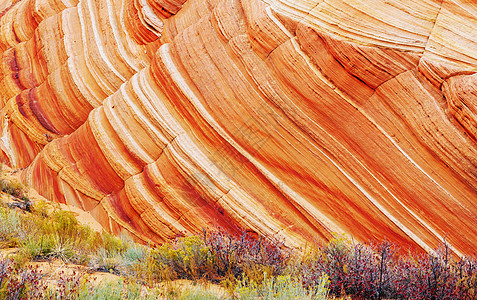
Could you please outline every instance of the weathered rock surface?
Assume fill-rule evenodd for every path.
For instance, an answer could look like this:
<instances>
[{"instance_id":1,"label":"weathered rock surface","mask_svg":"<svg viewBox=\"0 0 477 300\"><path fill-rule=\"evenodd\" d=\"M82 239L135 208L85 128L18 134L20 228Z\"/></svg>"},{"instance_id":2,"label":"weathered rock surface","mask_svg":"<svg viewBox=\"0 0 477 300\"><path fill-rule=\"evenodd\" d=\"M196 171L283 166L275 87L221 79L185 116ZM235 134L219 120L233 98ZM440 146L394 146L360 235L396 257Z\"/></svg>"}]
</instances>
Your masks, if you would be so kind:
<instances>
[{"instance_id":1,"label":"weathered rock surface","mask_svg":"<svg viewBox=\"0 0 477 300\"><path fill-rule=\"evenodd\" d=\"M264 235L279 234L295 245L320 237L328 239L334 231L350 233L356 240L385 239L429 250L445 238L460 253L473 253L477 243L477 5L467 0L345 0L61 0L1 0L0 5L0 53L1 159L12 167L23 168L23 179L45 197L89 211L104 227L114 232L128 231L138 239L155 243L177 235L196 233L204 227L220 226L232 231L239 225Z\"/></svg>"}]
</instances>

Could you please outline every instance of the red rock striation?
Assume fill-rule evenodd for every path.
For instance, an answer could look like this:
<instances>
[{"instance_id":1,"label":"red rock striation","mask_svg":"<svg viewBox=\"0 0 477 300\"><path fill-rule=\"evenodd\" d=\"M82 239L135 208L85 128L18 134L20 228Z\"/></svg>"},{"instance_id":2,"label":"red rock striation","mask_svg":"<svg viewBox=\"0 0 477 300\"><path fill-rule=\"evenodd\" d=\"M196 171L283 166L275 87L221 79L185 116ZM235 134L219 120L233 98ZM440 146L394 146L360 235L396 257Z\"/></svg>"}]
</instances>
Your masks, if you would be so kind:
<instances>
[{"instance_id":1,"label":"red rock striation","mask_svg":"<svg viewBox=\"0 0 477 300\"><path fill-rule=\"evenodd\" d=\"M264 235L282 234L290 244L299 245L318 237L329 239L333 233L351 233L356 240L389 239L406 246L413 245L429 250L445 238L458 253L472 253L477 245L477 36L477 5L467 0L372 0L312 0L0 0L0 53L1 159L12 167L23 168L23 180L49 199L79 207L89 212L106 228L116 233L126 231L144 242L159 243L174 236L199 232L204 227L220 226L232 231L240 226Z\"/></svg>"}]
</instances>

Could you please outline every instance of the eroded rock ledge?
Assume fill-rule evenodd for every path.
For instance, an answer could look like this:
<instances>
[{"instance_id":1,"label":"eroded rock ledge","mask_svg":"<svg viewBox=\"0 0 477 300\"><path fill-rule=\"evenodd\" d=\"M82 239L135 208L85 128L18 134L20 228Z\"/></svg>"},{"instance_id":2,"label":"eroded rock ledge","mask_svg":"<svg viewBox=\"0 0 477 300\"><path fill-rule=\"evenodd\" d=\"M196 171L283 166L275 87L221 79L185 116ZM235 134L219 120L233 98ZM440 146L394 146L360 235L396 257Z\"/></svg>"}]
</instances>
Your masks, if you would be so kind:
<instances>
[{"instance_id":1,"label":"eroded rock ledge","mask_svg":"<svg viewBox=\"0 0 477 300\"><path fill-rule=\"evenodd\" d=\"M23 168L23 179L45 197L87 210L106 228L114 232L127 231L144 242L158 243L177 235L196 233L204 227L220 226L232 231L241 226L265 235L280 234L292 244L302 244L318 237L329 239L334 231L350 233L356 240L383 239L430 249L446 237L457 253L471 253L477 245L477 33L477 6L466 0L371 1L227 0L4 0L0 2L0 48L1 160L14 168Z\"/></svg>"}]
</instances>

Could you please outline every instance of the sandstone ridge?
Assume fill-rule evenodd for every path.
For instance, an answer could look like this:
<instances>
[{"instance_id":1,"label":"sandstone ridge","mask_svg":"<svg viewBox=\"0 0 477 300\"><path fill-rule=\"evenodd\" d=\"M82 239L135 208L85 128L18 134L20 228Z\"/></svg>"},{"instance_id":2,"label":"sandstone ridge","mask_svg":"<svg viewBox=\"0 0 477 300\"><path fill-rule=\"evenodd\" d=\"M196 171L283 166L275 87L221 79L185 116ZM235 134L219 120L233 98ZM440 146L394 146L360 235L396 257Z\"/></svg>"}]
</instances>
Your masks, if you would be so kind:
<instances>
[{"instance_id":1,"label":"sandstone ridge","mask_svg":"<svg viewBox=\"0 0 477 300\"><path fill-rule=\"evenodd\" d=\"M240 226L264 235L281 234L290 244L301 245L318 237L328 239L335 233L349 233L358 241L387 238L401 244L431 249L445 238L458 254L470 253L477 245L477 22L477 5L465 0L372 0L310 0L0 0L0 54L1 160L12 167L22 169L22 179L48 199L73 205L91 213L105 228L116 233L126 231L142 242L160 243L174 236L196 233L205 227L222 227L234 232Z\"/></svg>"}]
</instances>

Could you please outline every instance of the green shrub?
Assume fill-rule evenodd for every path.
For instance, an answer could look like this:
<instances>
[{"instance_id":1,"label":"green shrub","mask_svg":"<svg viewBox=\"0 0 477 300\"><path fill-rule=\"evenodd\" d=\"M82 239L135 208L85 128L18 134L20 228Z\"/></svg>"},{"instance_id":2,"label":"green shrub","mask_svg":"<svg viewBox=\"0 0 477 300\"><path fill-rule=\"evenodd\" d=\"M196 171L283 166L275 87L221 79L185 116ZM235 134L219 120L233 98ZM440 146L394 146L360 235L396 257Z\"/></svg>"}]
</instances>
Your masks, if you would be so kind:
<instances>
[{"instance_id":1,"label":"green shrub","mask_svg":"<svg viewBox=\"0 0 477 300\"><path fill-rule=\"evenodd\" d=\"M145 246L134 243L129 237L124 235L117 237L111 234L103 232L97 237L90 239L90 247L96 248L89 263L94 269L101 271L109 272L126 276L135 277L135 279L144 283L149 279L149 282L152 276L147 275L153 269L150 263L155 264L154 259L151 258L151 249L146 248Z\"/></svg>"},{"instance_id":2,"label":"green shrub","mask_svg":"<svg viewBox=\"0 0 477 300\"><path fill-rule=\"evenodd\" d=\"M25 193L26 193L25 188L22 184L16 181L10 181L3 178L0 178L0 187L1 191L5 193L13 196L17 198L21 198L25 197L25 199L27 199Z\"/></svg>"},{"instance_id":3,"label":"green shrub","mask_svg":"<svg viewBox=\"0 0 477 300\"><path fill-rule=\"evenodd\" d=\"M162 298L160 291L153 289L146 290L143 292L141 292L141 286L137 284L133 283L126 283L123 279L118 279L113 281L103 282L98 285L94 286L88 283L84 285L87 288L82 288L80 293L75 297L71 297L66 299L76 299L80 300L84 299L99 300L122 300L126 299L137 300L141 299L148 300L158 299Z\"/></svg>"},{"instance_id":4,"label":"green shrub","mask_svg":"<svg viewBox=\"0 0 477 300\"><path fill-rule=\"evenodd\" d=\"M136 282L138 282L152 286L154 280L158 279L157 272L158 272L153 250L148 247L136 244L133 244L126 249L122 255L122 265L120 269L121 274L134 278Z\"/></svg>"},{"instance_id":5,"label":"green shrub","mask_svg":"<svg viewBox=\"0 0 477 300\"><path fill-rule=\"evenodd\" d=\"M94 269L98 271L107 272L119 275L120 273L120 269L123 263L122 257L120 253L111 253L103 248L97 251L94 256L89 263Z\"/></svg>"},{"instance_id":6,"label":"green shrub","mask_svg":"<svg viewBox=\"0 0 477 300\"><path fill-rule=\"evenodd\" d=\"M112 234L105 232L104 231L101 235L102 242L102 246L107 253L111 256L112 256L123 253L126 249L130 241L126 241L123 236L123 238L121 238L117 237Z\"/></svg>"},{"instance_id":7,"label":"green shrub","mask_svg":"<svg viewBox=\"0 0 477 300\"><path fill-rule=\"evenodd\" d=\"M246 278L239 282L235 290L235 294L238 299L286 299L327 299L328 291L326 287L328 283L327 276L323 276L318 286L308 290L303 287L302 283L293 278L289 275L282 275L275 277L269 277L265 275L260 285L253 280Z\"/></svg>"},{"instance_id":8,"label":"green shrub","mask_svg":"<svg viewBox=\"0 0 477 300\"><path fill-rule=\"evenodd\" d=\"M208 290L208 288L206 287L198 286L194 288L192 288L186 289L186 290L182 292L178 298L182 300L211 300L220 299L220 298L217 294L212 291Z\"/></svg>"},{"instance_id":9,"label":"green shrub","mask_svg":"<svg viewBox=\"0 0 477 300\"><path fill-rule=\"evenodd\" d=\"M53 257L60 259L66 262L73 262L74 259L76 255L75 245L74 241L67 237L62 237L58 234L54 234L49 236L52 238L53 246L51 250L50 256Z\"/></svg>"},{"instance_id":10,"label":"green shrub","mask_svg":"<svg viewBox=\"0 0 477 300\"><path fill-rule=\"evenodd\" d=\"M53 212L50 216L49 222L42 223L46 225L51 223L51 227L44 227L45 233L60 233L65 236L74 236L78 234L80 230L79 224L72 212L68 211L57 210Z\"/></svg>"},{"instance_id":11,"label":"green shrub","mask_svg":"<svg viewBox=\"0 0 477 300\"><path fill-rule=\"evenodd\" d=\"M18 240L20 235L21 221L20 217L17 212L7 209L0 207L0 248L4 248L13 247L18 245Z\"/></svg>"},{"instance_id":12,"label":"green shrub","mask_svg":"<svg viewBox=\"0 0 477 300\"><path fill-rule=\"evenodd\" d=\"M161 273L160 277L164 280L169 280L178 278L193 279L210 278L213 267L213 262L214 260L208 248L200 237L196 236L178 238L174 243L167 243L158 248L155 254L158 267Z\"/></svg>"},{"instance_id":13,"label":"green shrub","mask_svg":"<svg viewBox=\"0 0 477 300\"><path fill-rule=\"evenodd\" d=\"M78 235L78 224L70 218L71 214L55 214L51 220L31 214L30 219L22 218L22 224L27 227L25 236L20 244L20 249L25 255L31 259L45 259L54 257L69 262L78 261L76 252L78 248L80 249L81 240ZM32 224L26 220L33 221Z\"/></svg>"},{"instance_id":14,"label":"green shrub","mask_svg":"<svg viewBox=\"0 0 477 300\"><path fill-rule=\"evenodd\" d=\"M27 238L21 245L21 249L29 258L34 259L45 258L51 254L55 242L53 237L49 235L42 235L36 236L32 235Z\"/></svg>"}]
</instances>

